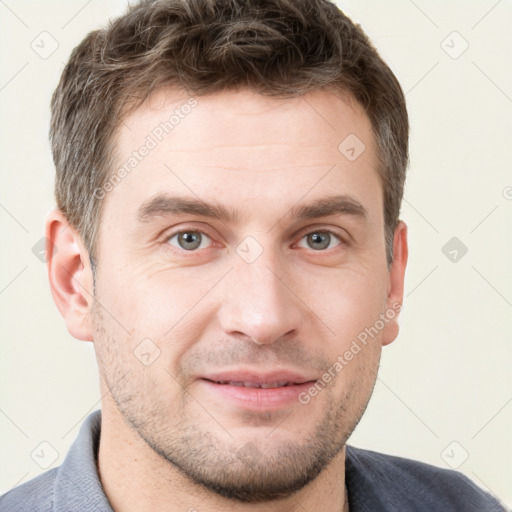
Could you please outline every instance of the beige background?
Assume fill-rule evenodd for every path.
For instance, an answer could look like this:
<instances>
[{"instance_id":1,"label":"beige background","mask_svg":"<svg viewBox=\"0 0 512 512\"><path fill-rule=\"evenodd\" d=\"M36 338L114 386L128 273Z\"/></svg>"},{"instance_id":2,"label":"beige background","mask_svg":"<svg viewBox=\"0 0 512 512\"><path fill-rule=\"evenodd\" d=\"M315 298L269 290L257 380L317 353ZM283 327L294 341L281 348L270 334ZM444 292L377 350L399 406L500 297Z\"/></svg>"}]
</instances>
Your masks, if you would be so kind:
<instances>
[{"instance_id":1,"label":"beige background","mask_svg":"<svg viewBox=\"0 0 512 512\"><path fill-rule=\"evenodd\" d=\"M397 75L406 92L411 122L411 161L402 216L409 226L410 256L400 337L384 351L380 376L369 409L350 441L354 445L421 460L443 467L455 467L512 507L512 473L509 461L512 450L512 269L512 65L512 1L473 1L352 0L338 3L355 20L360 22ZM97 372L92 345L72 339L51 300L45 266L31 251L42 237L44 217L52 207L53 168L47 138L50 97L72 48L90 31L124 9L125 0L60 1L6 0L0 1L0 106L2 114L0 221L3 235L0 283L1 332L0 389L0 493L45 471L36 461L51 468L61 463L85 415L99 407ZM453 236L457 245L442 249ZM46 454L42 459L30 457L34 452ZM461 244L468 248L461 258Z\"/></svg>"}]
</instances>

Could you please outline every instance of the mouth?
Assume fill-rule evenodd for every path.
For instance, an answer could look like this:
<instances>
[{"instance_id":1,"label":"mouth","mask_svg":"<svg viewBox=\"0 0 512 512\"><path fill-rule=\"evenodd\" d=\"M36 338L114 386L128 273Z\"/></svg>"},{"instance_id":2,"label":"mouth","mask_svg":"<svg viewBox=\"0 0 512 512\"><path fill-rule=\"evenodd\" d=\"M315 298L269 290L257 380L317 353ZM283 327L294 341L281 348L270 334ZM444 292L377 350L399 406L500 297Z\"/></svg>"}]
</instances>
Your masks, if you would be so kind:
<instances>
[{"instance_id":1,"label":"mouth","mask_svg":"<svg viewBox=\"0 0 512 512\"><path fill-rule=\"evenodd\" d=\"M224 407L231 405L236 408L248 410L265 412L289 407L299 404L298 398L299 394L305 391L317 381L316 377L285 371L279 371L265 374L243 371L238 371L206 375L197 379L210 398Z\"/></svg>"},{"instance_id":2,"label":"mouth","mask_svg":"<svg viewBox=\"0 0 512 512\"><path fill-rule=\"evenodd\" d=\"M298 383L285 381L286 382L274 382L266 383L264 382L260 383L256 382L236 381L229 381L226 380L222 381L210 381L215 383L215 384L236 386L241 387L252 388L269 389L286 387L295 385Z\"/></svg>"}]
</instances>

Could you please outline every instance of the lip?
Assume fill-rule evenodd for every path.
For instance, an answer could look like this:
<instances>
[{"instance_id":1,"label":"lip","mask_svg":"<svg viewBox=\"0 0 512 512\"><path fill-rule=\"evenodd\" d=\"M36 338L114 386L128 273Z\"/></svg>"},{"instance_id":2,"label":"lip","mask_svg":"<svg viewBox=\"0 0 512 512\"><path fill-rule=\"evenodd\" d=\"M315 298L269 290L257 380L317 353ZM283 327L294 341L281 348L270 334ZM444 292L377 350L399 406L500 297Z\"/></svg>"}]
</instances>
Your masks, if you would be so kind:
<instances>
[{"instance_id":1,"label":"lip","mask_svg":"<svg viewBox=\"0 0 512 512\"><path fill-rule=\"evenodd\" d=\"M228 402L236 407L260 412L277 410L297 404L299 394L305 391L319 379L315 377L286 370L278 370L267 373L241 370L212 373L200 376L198 382L204 390L214 398L220 399L224 403ZM280 387L272 387L262 388L253 386L272 385L276 383L282 384L287 383L287 385ZM246 387L240 383L247 383L250 387Z\"/></svg>"},{"instance_id":2,"label":"lip","mask_svg":"<svg viewBox=\"0 0 512 512\"><path fill-rule=\"evenodd\" d=\"M221 381L230 381L247 382L255 384L266 384L276 382L290 382L294 384L300 384L306 382L315 381L319 378L311 375L307 375L292 371L282 369L284 370L275 370L271 372L258 372L247 370L236 370L210 373L199 376L203 379L220 382Z\"/></svg>"}]
</instances>

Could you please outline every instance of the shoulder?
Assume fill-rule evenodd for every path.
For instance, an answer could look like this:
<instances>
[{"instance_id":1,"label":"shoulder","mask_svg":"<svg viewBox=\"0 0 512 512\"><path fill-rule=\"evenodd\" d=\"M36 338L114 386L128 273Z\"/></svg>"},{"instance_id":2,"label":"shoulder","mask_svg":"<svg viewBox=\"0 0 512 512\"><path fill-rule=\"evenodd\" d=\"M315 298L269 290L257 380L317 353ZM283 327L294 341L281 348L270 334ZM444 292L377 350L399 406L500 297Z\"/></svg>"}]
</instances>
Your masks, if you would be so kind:
<instances>
[{"instance_id":1,"label":"shoulder","mask_svg":"<svg viewBox=\"0 0 512 512\"><path fill-rule=\"evenodd\" d=\"M424 511L433 510L463 510L467 512L502 512L506 509L492 496L478 487L468 478L457 471L441 468L414 460L347 446L347 485L355 492L349 492L357 500L361 495L357 489L364 489L365 497L361 499L372 503L374 507L381 506L386 510L386 504L400 504L406 510Z\"/></svg>"},{"instance_id":2,"label":"shoulder","mask_svg":"<svg viewBox=\"0 0 512 512\"><path fill-rule=\"evenodd\" d=\"M49 512L53 510L53 501L54 487L57 474L59 468L54 468L12 489L0 497L0 510L3 512L19 512L23 511L38 512Z\"/></svg>"}]
</instances>

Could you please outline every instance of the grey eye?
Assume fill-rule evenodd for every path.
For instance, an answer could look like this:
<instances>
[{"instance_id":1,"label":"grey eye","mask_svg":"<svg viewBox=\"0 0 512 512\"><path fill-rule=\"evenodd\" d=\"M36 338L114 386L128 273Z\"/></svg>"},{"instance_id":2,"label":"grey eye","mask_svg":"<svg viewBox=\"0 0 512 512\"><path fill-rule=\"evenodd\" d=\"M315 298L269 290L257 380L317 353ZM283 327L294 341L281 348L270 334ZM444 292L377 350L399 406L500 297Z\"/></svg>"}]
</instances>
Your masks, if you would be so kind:
<instances>
[{"instance_id":1,"label":"grey eye","mask_svg":"<svg viewBox=\"0 0 512 512\"><path fill-rule=\"evenodd\" d=\"M325 234L314 233L307 235L308 242L312 248L316 249L324 249L329 246L330 242L330 234Z\"/></svg>"},{"instance_id":2,"label":"grey eye","mask_svg":"<svg viewBox=\"0 0 512 512\"><path fill-rule=\"evenodd\" d=\"M186 231L182 231L175 234L168 239L168 243L174 246L187 251L192 251L202 247L204 241L209 239L209 237L203 233L199 231L188 230ZM178 245L172 243L173 239L176 239Z\"/></svg>"},{"instance_id":3,"label":"grey eye","mask_svg":"<svg viewBox=\"0 0 512 512\"><path fill-rule=\"evenodd\" d=\"M302 237L306 240L307 248L311 248L315 250L323 250L328 248L332 248L331 243L337 240L340 244L341 240L336 234L329 231L316 231Z\"/></svg>"}]
</instances>

